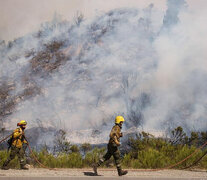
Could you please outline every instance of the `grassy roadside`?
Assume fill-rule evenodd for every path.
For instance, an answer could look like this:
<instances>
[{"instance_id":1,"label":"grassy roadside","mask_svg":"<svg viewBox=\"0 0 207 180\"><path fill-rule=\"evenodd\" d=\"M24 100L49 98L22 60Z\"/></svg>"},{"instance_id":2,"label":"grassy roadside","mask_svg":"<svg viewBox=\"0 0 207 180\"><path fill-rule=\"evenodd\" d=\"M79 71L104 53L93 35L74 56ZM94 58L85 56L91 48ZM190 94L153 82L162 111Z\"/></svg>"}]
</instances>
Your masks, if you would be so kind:
<instances>
[{"instance_id":1,"label":"grassy roadside","mask_svg":"<svg viewBox=\"0 0 207 180\"><path fill-rule=\"evenodd\" d=\"M191 133L191 137L187 137L183 131L182 128L178 127L172 133L173 136L169 139L157 138L154 137L148 133L143 132L139 134L136 138L129 138L125 145L129 146L127 151L122 151L122 164L124 168L136 168L134 169L142 168L140 169L150 168L154 169L159 168L163 168L176 163L184 159L196 150L200 145L206 141L206 134L201 132L196 134L195 132ZM53 152L49 152L46 147L42 148L39 152L33 150L33 152L39 161L43 164L48 167L55 168L85 168L90 167L91 164L98 161L98 159L104 155L107 149L103 148L92 148L90 144L86 143L81 145L82 146L72 145L66 141L65 136L59 136L58 143L55 148L56 150ZM174 168L176 169L183 168L189 166L202 156L207 150L207 148L203 148L205 149L200 150L190 158L186 161L179 165ZM207 169L207 155L195 166L198 168L202 168ZM6 150L2 150L4 151L0 151L0 167L6 159L9 154ZM27 153L27 162L38 168L39 166L36 161L32 158L31 154ZM10 163L10 168L19 167L17 157ZM113 158L112 158L101 167L114 167Z\"/></svg>"}]
</instances>

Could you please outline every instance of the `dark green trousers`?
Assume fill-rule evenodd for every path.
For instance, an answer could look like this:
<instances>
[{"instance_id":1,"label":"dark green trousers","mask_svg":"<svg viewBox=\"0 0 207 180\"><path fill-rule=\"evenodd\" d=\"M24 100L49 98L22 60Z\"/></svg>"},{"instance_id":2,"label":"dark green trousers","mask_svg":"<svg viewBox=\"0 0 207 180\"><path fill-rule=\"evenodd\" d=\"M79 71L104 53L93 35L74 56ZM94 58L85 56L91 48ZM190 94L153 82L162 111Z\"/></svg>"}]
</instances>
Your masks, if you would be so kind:
<instances>
[{"instance_id":1,"label":"dark green trousers","mask_svg":"<svg viewBox=\"0 0 207 180\"><path fill-rule=\"evenodd\" d=\"M3 167L9 166L7 165L11 162L10 161L14 159L17 154L18 159L20 163L20 166L23 167L26 163L24 156L25 152L23 148L18 148L14 146L11 146L11 151L9 156L7 160L4 162Z\"/></svg>"},{"instance_id":2,"label":"dark green trousers","mask_svg":"<svg viewBox=\"0 0 207 180\"><path fill-rule=\"evenodd\" d=\"M99 166L104 162L110 159L112 155L114 157L115 163L118 170L121 169L121 163L120 152L117 146L113 144L111 144L109 143L107 147L107 152L103 157L103 158L99 160L98 165Z\"/></svg>"}]
</instances>

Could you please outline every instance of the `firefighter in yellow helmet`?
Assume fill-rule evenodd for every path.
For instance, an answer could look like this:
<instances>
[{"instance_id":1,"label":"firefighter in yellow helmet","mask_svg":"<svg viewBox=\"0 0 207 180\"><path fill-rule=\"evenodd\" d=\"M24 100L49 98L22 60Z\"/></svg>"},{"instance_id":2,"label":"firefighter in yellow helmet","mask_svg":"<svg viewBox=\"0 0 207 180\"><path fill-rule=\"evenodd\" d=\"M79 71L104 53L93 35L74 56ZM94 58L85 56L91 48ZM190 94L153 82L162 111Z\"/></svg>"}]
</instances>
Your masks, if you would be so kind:
<instances>
[{"instance_id":1,"label":"firefighter in yellow helmet","mask_svg":"<svg viewBox=\"0 0 207 180\"><path fill-rule=\"evenodd\" d=\"M99 162L95 164L92 165L93 167L94 172L97 176L97 167L98 167L104 162L110 159L111 156L115 157L114 158L118 173L119 176L125 175L129 172L127 171L122 170L121 166L120 157L120 152L118 148L119 145L120 147L120 137L122 137L122 133L121 131L123 122L125 121L123 117L121 116L116 116L115 120L115 124L112 129L109 136L110 137L109 142L107 146L107 153L102 157L104 158L99 159Z\"/></svg>"},{"instance_id":2,"label":"firefighter in yellow helmet","mask_svg":"<svg viewBox=\"0 0 207 180\"><path fill-rule=\"evenodd\" d=\"M14 159L17 154L18 158L18 159L20 163L20 168L23 169L27 170L28 168L25 167L26 163L25 158L24 156L25 152L27 146L24 146L28 143L27 142L24 135L24 131L26 127L27 123L25 120L21 120L18 124L17 122L17 126L20 126L14 130L13 133L10 138L8 142L8 143L11 147L11 151L9 156L7 160L4 163L2 167L2 169L7 170L9 169L8 165L10 162L10 161Z\"/></svg>"}]
</instances>

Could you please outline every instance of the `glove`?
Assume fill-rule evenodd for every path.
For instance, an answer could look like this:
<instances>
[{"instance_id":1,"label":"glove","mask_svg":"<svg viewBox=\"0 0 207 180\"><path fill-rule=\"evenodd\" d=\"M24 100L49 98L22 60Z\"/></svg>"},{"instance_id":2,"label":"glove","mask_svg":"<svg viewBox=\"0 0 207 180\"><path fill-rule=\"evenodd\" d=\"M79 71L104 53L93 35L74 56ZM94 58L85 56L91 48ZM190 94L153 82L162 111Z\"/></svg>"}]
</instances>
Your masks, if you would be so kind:
<instances>
[{"instance_id":1,"label":"glove","mask_svg":"<svg viewBox=\"0 0 207 180\"><path fill-rule=\"evenodd\" d=\"M117 146L120 146L120 142L118 140L116 136L114 136L114 141Z\"/></svg>"},{"instance_id":2,"label":"glove","mask_svg":"<svg viewBox=\"0 0 207 180\"><path fill-rule=\"evenodd\" d=\"M120 146L121 145L119 141L118 143L115 144L118 146Z\"/></svg>"}]
</instances>

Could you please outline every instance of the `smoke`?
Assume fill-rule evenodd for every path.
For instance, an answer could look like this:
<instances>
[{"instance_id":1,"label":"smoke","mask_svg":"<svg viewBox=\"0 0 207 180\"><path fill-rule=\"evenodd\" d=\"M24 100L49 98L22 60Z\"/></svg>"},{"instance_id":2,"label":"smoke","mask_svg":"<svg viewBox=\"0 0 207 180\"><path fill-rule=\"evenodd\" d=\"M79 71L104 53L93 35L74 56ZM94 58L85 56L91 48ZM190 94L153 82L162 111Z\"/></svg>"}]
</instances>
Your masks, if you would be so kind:
<instances>
[{"instance_id":1,"label":"smoke","mask_svg":"<svg viewBox=\"0 0 207 180\"><path fill-rule=\"evenodd\" d=\"M146 112L148 121L156 126L161 124L166 127L184 126L188 131L197 130L206 130L207 124L205 119L206 115L206 97L205 93L206 89L206 61L205 63L206 55L202 48L206 46L205 38L201 40L200 38L206 29L206 25L203 24L202 11L197 14L191 14L188 10L184 10L179 13L177 17L174 17L166 15L165 17L170 17L170 19L174 19L172 23L176 22L175 26L168 23L172 21L164 20L164 22L168 22L166 28L155 41L156 52L158 53L159 63L155 80L157 86L155 91L156 93L156 97L153 101L154 106ZM179 1L180 4L183 1ZM167 12L171 12L168 9Z\"/></svg>"},{"instance_id":2,"label":"smoke","mask_svg":"<svg viewBox=\"0 0 207 180\"><path fill-rule=\"evenodd\" d=\"M85 130L96 129L105 135L114 123L114 117L119 114L123 115L126 119L125 128L138 127L149 129L163 130L174 128L180 125L189 131L194 130L206 130L207 126L205 118L207 114L207 98L206 94L207 86L207 65L205 60L207 55L205 51L207 43L206 38L207 26L201 12L192 13L188 10L185 2L178 0L168 0L166 14L154 8L153 3L144 9L125 8L112 10L93 19L82 19L76 24L66 21L55 15L53 21L44 23L38 32L24 36L9 44L1 43L0 49L1 57L0 75L1 80L13 83L13 89L9 91L10 97L22 97L14 99L16 103L11 113L4 117L4 124L8 129L13 128L18 119L26 119L30 127L39 124L45 127L61 128L69 132L74 131L83 131L83 138Z\"/></svg>"}]
</instances>

